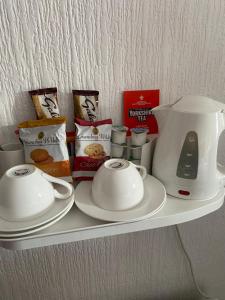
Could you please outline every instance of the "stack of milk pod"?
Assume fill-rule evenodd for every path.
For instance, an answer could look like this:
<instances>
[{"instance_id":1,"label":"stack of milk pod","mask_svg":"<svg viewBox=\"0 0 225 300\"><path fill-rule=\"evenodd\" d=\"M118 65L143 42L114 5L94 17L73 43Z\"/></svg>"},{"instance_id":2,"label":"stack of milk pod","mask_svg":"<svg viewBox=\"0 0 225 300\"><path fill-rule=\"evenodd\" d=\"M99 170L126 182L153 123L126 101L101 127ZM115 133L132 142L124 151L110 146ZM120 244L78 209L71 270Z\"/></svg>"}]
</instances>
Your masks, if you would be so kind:
<instances>
[{"instance_id":1,"label":"stack of milk pod","mask_svg":"<svg viewBox=\"0 0 225 300\"><path fill-rule=\"evenodd\" d=\"M127 135L128 127L124 126L119 126L113 126L112 129L112 136L111 153L111 157L116 158L124 158L126 157L127 143Z\"/></svg>"},{"instance_id":2,"label":"stack of milk pod","mask_svg":"<svg viewBox=\"0 0 225 300\"><path fill-rule=\"evenodd\" d=\"M128 131L128 127L124 126L117 125L112 127L112 136L111 153L111 157L114 158L124 158L129 160L136 164L140 164L141 160L142 151L142 147L147 141L147 137L148 129L146 128L131 128L130 130L131 134L131 138L127 138Z\"/></svg>"},{"instance_id":3,"label":"stack of milk pod","mask_svg":"<svg viewBox=\"0 0 225 300\"><path fill-rule=\"evenodd\" d=\"M142 154L142 146L146 143L147 139L147 134L148 130L145 128L132 128L131 131L131 147L130 145L131 151L131 156L133 160L134 163L139 164L140 164L140 162Z\"/></svg>"}]
</instances>

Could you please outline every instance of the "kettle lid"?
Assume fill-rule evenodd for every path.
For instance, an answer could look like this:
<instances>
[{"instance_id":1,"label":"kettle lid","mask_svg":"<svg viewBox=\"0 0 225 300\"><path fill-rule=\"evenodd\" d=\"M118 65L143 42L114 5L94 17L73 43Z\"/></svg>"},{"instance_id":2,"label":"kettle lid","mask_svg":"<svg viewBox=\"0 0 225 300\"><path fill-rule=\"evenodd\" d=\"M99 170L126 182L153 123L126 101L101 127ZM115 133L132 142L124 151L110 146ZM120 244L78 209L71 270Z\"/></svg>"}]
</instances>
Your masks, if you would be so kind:
<instances>
[{"instance_id":1,"label":"kettle lid","mask_svg":"<svg viewBox=\"0 0 225 300\"><path fill-rule=\"evenodd\" d=\"M173 104L171 108L175 111L183 112L198 113L213 113L220 112L225 109L225 104L222 103L214 100L210 98L203 96L188 95L181 98L174 104Z\"/></svg>"}]
</instances>

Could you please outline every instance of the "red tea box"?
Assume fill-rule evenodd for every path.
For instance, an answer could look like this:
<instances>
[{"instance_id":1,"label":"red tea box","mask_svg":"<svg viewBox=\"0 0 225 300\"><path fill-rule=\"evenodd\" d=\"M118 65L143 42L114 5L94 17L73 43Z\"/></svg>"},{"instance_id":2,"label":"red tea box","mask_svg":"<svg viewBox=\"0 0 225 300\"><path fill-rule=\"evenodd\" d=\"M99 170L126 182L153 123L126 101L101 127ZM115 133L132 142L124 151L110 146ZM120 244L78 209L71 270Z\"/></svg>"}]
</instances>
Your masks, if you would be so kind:
<instances>
[{"instance_id":1,"label":"red tea box","mask_svg":"<svg viewBox=\"0 0 225 300\"><path fill-rule=\"evenodd\" d=\"M148 128L148 133L157 133L158 131L157 121L156 120L152 113L153 108L159 105L160 94L160 90L137 90L135 91L124 91L123 97L124 105L123 115L124 119L124 125L128 127L129 129L134 128Z\"/></svg>"}]
</instances>

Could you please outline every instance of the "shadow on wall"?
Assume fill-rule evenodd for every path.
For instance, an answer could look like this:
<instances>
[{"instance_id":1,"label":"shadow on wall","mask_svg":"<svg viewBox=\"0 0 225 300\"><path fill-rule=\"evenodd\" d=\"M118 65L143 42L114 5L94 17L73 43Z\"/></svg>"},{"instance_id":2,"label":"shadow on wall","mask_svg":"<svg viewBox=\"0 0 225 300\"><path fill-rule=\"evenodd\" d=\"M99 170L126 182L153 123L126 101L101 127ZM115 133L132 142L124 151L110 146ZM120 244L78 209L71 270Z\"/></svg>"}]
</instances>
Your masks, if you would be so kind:
<instances>
[{"instance_id":1,"label":"shadow on wall","mask_svg":"<svg viewBox=\"0 0 225 300\"><path fill-rule=\"evenodd\" d=\"M25 91L21 92L15 93L14 97L14 101L6 103L1 103L1 110L0 127L0 131L2 130L2 126L13 125L17 125L21 122L25 120L32 119L36 119L35 113L34 106L30 97L27 91ZM5 128L4 131L5 133Z\"/></svg>"},{"instance_id":2,"label":"shadow on wall","mask_svg":"<svg viewBox=\"0 0 225 300\"><path fill-rule=\"evenodd\" d=\"M65 116L67 120L67 126L66 124L67 130L68 131L73 131L74 129L74 107L73 100L72 89L71 92L64 92L58 91L58 100L60 115Z\"/></svg>"},{"instance_id":3,"label":"shadow on wall","mask_svg":"<svg viewBox=\"0 0 225 300\"><path fill-rule=\"evenodd\" d=\"M16 128L17 130L17 124L14 125L4 126L0 128L0 144L13 143L19 143L19 141L18 137L15 132Z\"/></svg>"},{"instance_id":4,"label":"shadow on wall","mask_svg":"<svg viewBox=\"0 0 225 300\"><path fill-rule=\"evenodd\" d=\"M18 123L22 122L26 120L32 119L36 119L35 111L33 103L31 98L29 95L28 91L23 91L15 94L15 101L12 108L12 117L13 123Z\"/></svg>"},{"instance_id":5,"label":"shadow on wall","mask_svg":"<svg viewBox=\"0 0 225 300\"><path fill-rule=\"evenodd\" d=\"M8 115L9 116L7 122L12 123L11 125L1 126L0 131L0 144L9 143L19 142L18 136L15 134L15 130L16 130L19 123L30 119L36 119L34 107L31 99L29 96L28 91L22 91L24 92L19 92L15 94L15 101L12 105L10 102L9 107L6 108L6 119Z\"/></svg>"}]
</instances>

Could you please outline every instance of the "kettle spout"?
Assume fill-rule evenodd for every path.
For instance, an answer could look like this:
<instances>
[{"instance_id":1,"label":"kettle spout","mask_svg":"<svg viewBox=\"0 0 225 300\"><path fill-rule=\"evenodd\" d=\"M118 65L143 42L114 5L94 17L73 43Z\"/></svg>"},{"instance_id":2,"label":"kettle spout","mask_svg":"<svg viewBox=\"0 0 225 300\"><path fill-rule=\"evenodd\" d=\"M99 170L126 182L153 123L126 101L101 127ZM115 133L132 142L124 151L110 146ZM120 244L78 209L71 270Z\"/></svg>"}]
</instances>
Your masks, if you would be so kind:
<instances>
[{"instance_id":1,"label":"kettle spout","mask_svg":"<svg viewBox=\"0 0 225 300\"><path fill-rule=\"evenodd\" d=\"M154 108L152 110L153 115L156 117L157 122L159 130L159 132L161 131L164 126L166 120L168 115L168 112L171 107L170 103L169 105L161 105Z\"/></svg>"}]
</instances>

